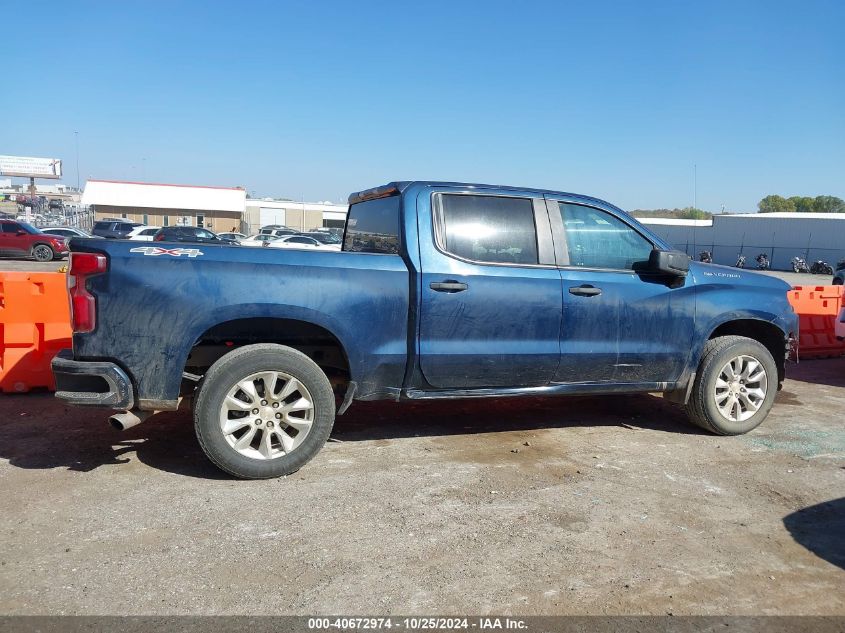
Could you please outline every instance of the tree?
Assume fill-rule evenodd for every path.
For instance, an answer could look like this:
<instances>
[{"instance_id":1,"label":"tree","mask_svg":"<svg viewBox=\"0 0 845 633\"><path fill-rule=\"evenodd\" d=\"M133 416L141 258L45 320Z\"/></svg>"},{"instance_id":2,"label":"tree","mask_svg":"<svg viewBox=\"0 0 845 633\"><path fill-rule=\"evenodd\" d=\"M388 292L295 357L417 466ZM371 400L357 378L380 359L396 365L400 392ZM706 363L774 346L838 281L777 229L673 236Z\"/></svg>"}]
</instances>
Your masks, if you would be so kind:
<instances>
[{"instance_id":1,"label":"tree","mask_svg":"<svg viewBox=\"0 0 845 633\"><path fill-rule=\"evenodd\" d=\"M780 212L793 212L796 210L795 203L790 199L786 199L779 195L770 195L763 198L758 204L758 209L760 213Z\"/></svg>"},{"instance_id":2,"label":"tree","mask_svg":"<svg viewBox=\"0 0 845 633\"><path fill-rule=\"evenodd\" d=\"M706 220L711 218L712 214L697 208L687 207L678 212L677 216L681 219Z\"/></svg>"},{"instance_id":3,"label":"tree","mask_svg":"<svg viewBox=\"0 0 845 633\"><path fill-rule=\"evenodd\" d=\"M845 201L835 196L823 195L815 198L813 206L813 211L821 213L845 213Z\"/></svg>"},{"instance_id":4,"label":"tree","mask_svg":"<svg viewBox=\"0 0 845 633\"><path fill-rule=\"evenodd\" d=\"M804 213L815 211L815 199L808 196L793 196L788 198L788 202L792 202L795 207L795 211Z\"/></svg>"}]
</instances>

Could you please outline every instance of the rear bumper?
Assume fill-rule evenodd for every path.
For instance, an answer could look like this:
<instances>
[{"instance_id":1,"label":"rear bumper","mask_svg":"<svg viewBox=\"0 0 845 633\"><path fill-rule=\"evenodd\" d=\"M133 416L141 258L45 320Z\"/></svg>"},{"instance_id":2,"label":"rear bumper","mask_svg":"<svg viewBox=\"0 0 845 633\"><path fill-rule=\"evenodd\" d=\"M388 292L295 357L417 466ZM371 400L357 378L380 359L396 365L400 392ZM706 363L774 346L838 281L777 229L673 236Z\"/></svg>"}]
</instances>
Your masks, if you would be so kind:
<instances>
[{"instance_id":1,"label":"rear bumper","mask_svg":"<svg viewBox=\"0 0 845 633\"><path fill-rule=\"evenodd\" d=\"M113 363L105 361L74 361L72 350L62 350L54 358L51 365L56 383L56 397L70 404L77 405L130 410L134 405L134 394L132 384L127 375L120 367Z\"/></svg>"}]
</instances>

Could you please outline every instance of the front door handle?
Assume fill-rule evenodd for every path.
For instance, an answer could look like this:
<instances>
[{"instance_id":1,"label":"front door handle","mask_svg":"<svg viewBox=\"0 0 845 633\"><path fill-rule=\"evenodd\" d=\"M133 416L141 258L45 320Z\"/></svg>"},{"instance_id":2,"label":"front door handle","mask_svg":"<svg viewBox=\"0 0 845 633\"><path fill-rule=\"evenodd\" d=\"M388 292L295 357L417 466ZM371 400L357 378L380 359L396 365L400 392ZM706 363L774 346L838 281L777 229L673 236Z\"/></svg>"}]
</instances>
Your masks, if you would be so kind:
<instances>
[{"instance_id":1,"label":"front door handle","mask_svg":"<svg viewBox=\"0 0 845 633\"><path fill-rule=\"evenodd\" d=\"M430 289L440 292L454 293L461 292L467 289L468 285L465 283L458 282L453 280L449 280L442 282L434 282L430 283Z\"/></svg>"},{"instance_id":2,"label":"front door handle","mask_svg":"<svg viewBox=\"0 0 845 633\"><path fill-rule=\"evenodd\" d=\"M569 293L574 295L581 296L596 296L601 294L601 289L590 285L584 285L576 287L569 287Z\"/></svg>"}]
</instances>

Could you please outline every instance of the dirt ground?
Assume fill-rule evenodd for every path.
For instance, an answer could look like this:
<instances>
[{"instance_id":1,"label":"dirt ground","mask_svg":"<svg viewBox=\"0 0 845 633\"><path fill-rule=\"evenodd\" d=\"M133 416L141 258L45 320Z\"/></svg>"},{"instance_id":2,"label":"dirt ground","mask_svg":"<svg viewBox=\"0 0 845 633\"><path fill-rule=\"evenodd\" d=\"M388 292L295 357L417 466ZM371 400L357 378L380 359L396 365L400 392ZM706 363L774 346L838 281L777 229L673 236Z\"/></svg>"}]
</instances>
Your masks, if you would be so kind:
<instances>
[{"instance_id":1,"label":"dirt ground","mask_svg":"<svg viewBox=\"0 0 845 633\"><path fill-rule=\"evenodd\" d=\"M763 426L743 438L714 437L687 425L680 410L656 396L644 395L355 405L337 421L332 440L310 465L286 479L252 482L231 480L207 462L196 444L188 411L160 415L122 434L109 428L101 411L66 408L48 394L0 395L0 613L5 614L536 614L845 614L845 358L794 364L773 413Z\"/></svg>"}]
</instances>

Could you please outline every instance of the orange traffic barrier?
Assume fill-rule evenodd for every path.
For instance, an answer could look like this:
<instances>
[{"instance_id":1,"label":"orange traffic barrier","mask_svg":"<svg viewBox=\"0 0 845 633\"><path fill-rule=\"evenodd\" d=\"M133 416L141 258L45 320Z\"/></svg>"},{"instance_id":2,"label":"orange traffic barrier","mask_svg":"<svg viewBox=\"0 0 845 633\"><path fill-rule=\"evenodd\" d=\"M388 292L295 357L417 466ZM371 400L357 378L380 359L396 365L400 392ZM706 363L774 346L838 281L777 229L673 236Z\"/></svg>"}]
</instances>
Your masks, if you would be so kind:
<instances>
[{"instance_id":1,"label":"orange traffic barrier","mask_svg":"<svg viewBox=\"0 0 845 633\"><path fill-rule=\"evenodd\" d=\"M798 352L799 358L823 358L845 355L845 341L837 340L835 332L837 318L841 308L845 306L842 285L836 286L797 286L788 292L789 301L795 311L799 316L799 328L800 336Z\"/></svg>"},{"instance_id":2,"label":"orange traffic barrier","mask_svg":"<svg viewBox=\"0 0 845 633\"><path fill-rule=\"evenodd\" d=\"M55 385L50 366L52 359L59 350L71 347L71 331L65 274L57 272L46 273L24 272L0 272L0 392L25 392L37 387L45 387L54 391Z\"/></svg>"}]
</instances>

